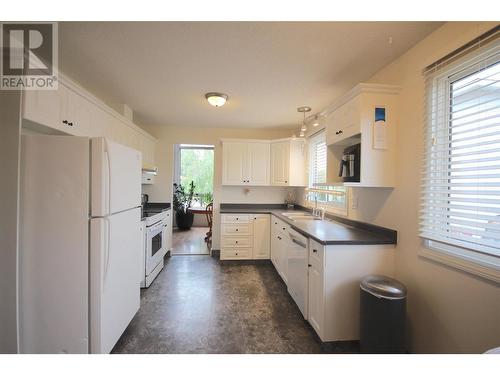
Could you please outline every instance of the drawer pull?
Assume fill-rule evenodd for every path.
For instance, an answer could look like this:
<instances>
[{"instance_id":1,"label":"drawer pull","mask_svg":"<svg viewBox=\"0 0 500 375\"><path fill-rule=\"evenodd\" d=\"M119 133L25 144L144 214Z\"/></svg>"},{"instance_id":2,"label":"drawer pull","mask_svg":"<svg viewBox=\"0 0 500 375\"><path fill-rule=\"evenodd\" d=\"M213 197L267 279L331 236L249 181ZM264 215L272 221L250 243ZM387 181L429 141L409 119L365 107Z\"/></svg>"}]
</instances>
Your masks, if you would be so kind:
<instances>
[{"instance_id":1,"label":"drawer pull","mask_svg":"<svg viewBox=\"0 0 500 375\"><path fill-rule=\"evenodd\" d=\"M236 218L236 220L239 220L239 218Z\"/></svg>"},{"instance_id":2,"label":"drawer pull","mask_svg":"<svg viewBox=\"0 0 500 375\"><path fill-rule=\"evenodd\" d=\"M238 244L238 241L235 241L236 244Z\"/></svg>"},{"instance_id":3,"label":"drawer pull","mask_svg":"<svg viewBox=\"0 0 500 375\"><path fill-rule=\"evenodd\" d=\"M240 230L237 228L234 230L237 232Z\"/></svg>"}]
</instances>

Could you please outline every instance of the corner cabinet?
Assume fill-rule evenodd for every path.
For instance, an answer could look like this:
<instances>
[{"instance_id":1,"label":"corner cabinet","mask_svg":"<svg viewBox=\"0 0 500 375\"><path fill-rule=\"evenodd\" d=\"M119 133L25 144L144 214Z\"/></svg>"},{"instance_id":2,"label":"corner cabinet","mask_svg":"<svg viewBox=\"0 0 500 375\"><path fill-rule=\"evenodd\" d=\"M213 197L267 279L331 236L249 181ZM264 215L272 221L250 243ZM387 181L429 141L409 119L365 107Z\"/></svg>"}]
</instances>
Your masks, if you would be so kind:
<instances>
[{"instance_id":1,"label":"corner cabinet","mask_svg":"<svg viewBox=\"0 0 500 375\"><path fill-rule=\"evenodd\" d=\"M305 166L306 154L305 140L301 139L287 139L285 140L272 141L271 146L271 185L276 186L307 186L306 170Z\"/></svg>"},{"instance_id":2,"label":"corner cabinet","mask_svg":"<svg viewBox=\"0 0 500 375\"><path fill-rule=\"evenodd\" d=\"M345 148L359 143L361 147L360 182L344 182L343 186L376 187L395 187L396 182L395 175L397 152L397 142L396 138L398 118L398 95L400 90L399 86L363 83L358 85L328 108L326 116L326 142L328 147L327 166L327 182L334 184L342 183L342 179L338 176L339 166ZM384 121L376 123L375 108L380 108L384 113Z\"/></svg>"},{"instance_id":3,"label":"corner cabinet","mask_svg":"<svg viewBox=\"0 0 500 375\"><path fill-rule=\"evenodd\" d=\"M222 141L223 155L223 166L222 177L223 185L265 186L269 185L270 177L270 146L269 142L261 141L253 141L230 140Z\"/></svg>"}]
</instances>

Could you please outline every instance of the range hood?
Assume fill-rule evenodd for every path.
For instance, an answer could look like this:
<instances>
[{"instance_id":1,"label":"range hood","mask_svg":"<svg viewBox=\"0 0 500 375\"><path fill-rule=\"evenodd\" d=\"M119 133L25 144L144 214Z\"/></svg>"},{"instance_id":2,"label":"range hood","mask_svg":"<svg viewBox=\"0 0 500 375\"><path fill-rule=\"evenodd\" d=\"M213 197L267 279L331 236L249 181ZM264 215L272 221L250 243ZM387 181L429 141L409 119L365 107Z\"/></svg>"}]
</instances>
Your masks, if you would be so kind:
<instances>
[{"instance_id":1,"label":"range hood","mask_svg":"<svg viewBox=\"0 0 500 375\"><path fill-rule=\"evenodd\" d=\"M142 184L145 185L149 185L154 184L154 180L158 173L158 168L156 167L143 167L142 170Z\"/></svg>"},{"instance_id":2,"label":"range hood","mask_svg":"<svg viewBox=\"0 0 500 375\"><path fill-rule=\"evenodd\" d=\"M143 175L145 174L149 175L156 176L158 172L158 168L156 167L143 167L142 170Z\"/></svg>"}]
</instances>

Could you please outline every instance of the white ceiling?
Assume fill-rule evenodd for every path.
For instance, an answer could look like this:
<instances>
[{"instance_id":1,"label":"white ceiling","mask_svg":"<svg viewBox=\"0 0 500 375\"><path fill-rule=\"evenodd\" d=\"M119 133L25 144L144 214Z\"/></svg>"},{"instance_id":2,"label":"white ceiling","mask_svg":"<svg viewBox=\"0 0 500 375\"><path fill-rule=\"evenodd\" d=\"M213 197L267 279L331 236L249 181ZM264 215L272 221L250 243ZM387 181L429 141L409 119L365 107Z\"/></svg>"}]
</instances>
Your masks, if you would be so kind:
<instances>
[{"instance_id":1,"label":"white ceiling","mask_svg":"<svg viewBox=\"0 0 500 375\"><path fill-rule=\"evenodd\" d=\"M138 124L219 127L297 127L302 117L295 109L302 105L309 105L317 113L352 86L369 78L381 68L417 43L441 24L437 22L153 22L88 22L72 23L60 23L59 34L60 69L74 79L109 103L125 103L134 109L134 119ZM230 95L227 104L220 108L211 107L204 99L204 93L217 90Z\"/></svg>"}]
</instances>

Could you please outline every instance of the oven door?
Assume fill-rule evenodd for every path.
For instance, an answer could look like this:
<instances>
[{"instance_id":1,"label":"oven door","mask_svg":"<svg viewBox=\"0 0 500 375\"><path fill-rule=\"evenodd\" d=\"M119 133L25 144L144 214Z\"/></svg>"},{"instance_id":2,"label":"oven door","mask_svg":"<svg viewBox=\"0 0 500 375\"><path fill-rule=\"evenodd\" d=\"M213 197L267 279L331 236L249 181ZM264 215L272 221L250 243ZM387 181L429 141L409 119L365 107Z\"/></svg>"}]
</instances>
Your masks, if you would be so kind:
<instances>
[{"instance_id":1,"label":"oven door","mask_svg":"<svg viewBox=\"0 0 500 375\"><path fill-rule=\"evenodd\" d=\"M160 221L146 228L147 233L146 244L146 275L150 274L154 269L162 260L166 253L166 248L164 232L164 226L163 221Z\"/></svg>"}]
</instances>

